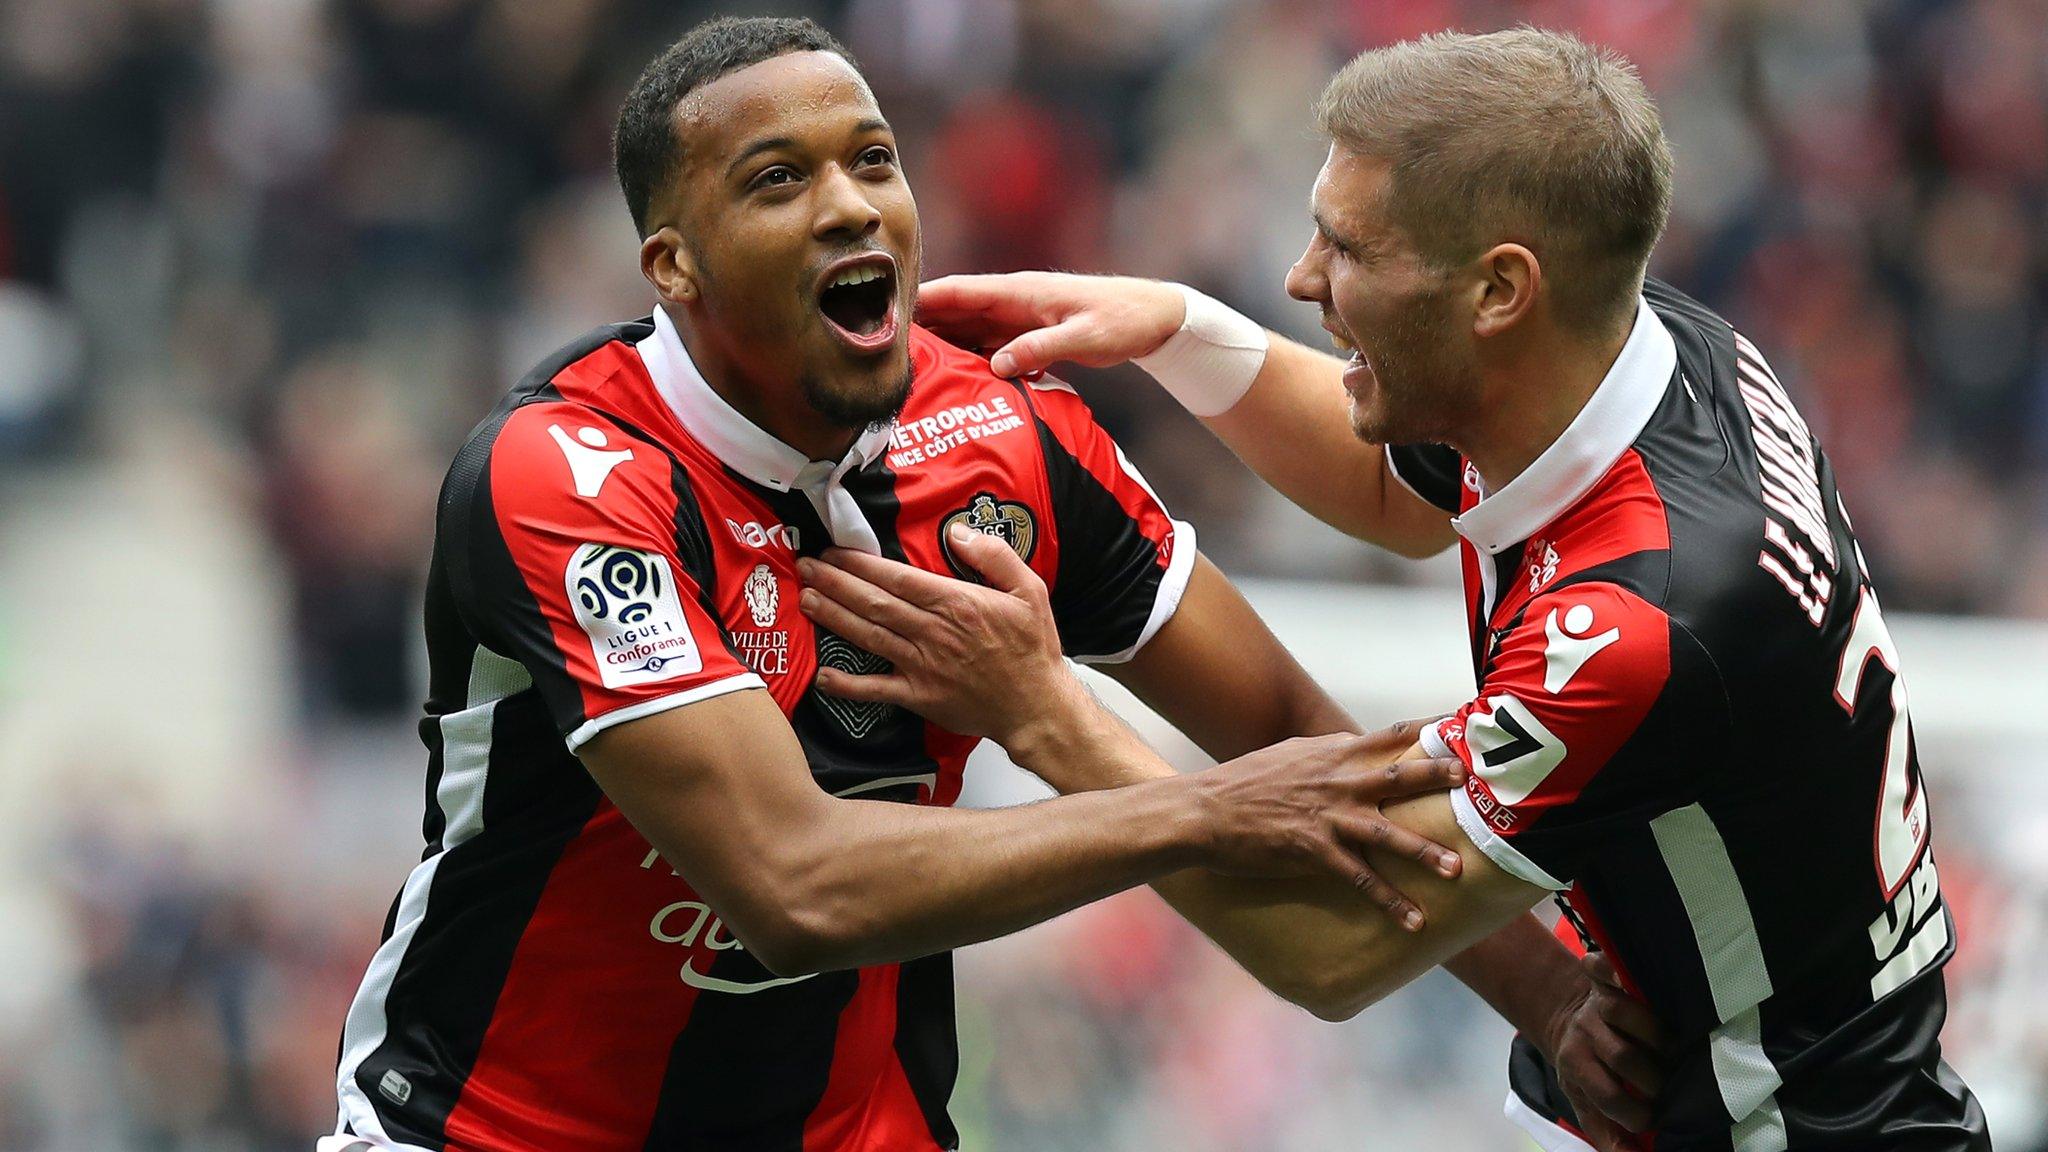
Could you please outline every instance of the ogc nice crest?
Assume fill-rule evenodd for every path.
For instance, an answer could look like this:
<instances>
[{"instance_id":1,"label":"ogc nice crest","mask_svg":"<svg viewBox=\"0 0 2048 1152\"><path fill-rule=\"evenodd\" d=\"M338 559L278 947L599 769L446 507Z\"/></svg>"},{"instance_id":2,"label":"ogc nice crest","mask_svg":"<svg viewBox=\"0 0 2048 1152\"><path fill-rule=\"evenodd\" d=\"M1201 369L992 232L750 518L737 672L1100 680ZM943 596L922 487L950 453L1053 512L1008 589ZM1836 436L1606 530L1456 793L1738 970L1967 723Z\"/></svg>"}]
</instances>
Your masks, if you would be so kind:
<instances>
[{"instance_id":1,"label":"ogc nice crest","mask_svg":"<svg viewBox=\"0 0 2048 1152\"><path fill-rule=\"evenodd\" d=\"M978 575L955 559L947 539L949 531L957 523L975 531L1000 538L1027 563L1032 558L1036 541L1036 525L1032 511L1022 503L999 499L993 493L983 492L976 495L968 506L949 514L938 527L941 548L949 566L962 579L979 580Z\"/></svg>"}]
</instances>

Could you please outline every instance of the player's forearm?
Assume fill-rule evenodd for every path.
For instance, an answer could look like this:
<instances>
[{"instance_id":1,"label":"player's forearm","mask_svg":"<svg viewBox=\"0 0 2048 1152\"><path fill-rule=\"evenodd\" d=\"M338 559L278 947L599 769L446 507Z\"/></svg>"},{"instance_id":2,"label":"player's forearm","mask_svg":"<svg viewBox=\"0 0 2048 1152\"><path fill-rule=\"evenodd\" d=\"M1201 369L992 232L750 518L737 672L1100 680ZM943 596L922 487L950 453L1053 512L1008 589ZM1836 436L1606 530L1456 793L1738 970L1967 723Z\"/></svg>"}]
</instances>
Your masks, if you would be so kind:
<instances>
[{"instance_id":1,"label":"player's forearm","mask_svg":"<svg viewBox=\"0 0 2048 1152\"><path fill-rule=\"evenodd\" d=\"M1153 880L1152 887L1169 905L1271 991L1327 1019L1348 1018L1392 985L1362 977L1362 972L1404 933L1358 893L1333 882L1248 879L1192 868ZM1174 771L1130 729L1098 706L1096 716L1082 717L1049 733L1038 742L1010 750L1017 762L1059 788L1115 788L1176 775ZM1303 718L1301 731L1274 734L1270 743L1291 736L1354 729L1348 715L1331 703Z\"/></svg>"},{"instance_id":2,"label":"player's forearm","mask_svg":"<svg viewBox=\"0 0 2048 1152\"><path fill-rule=\"evenodd\" d=\"M1533 913L1523 915L1445 963L1444 967L1476 993L1545 1054L1552 1056L1562 1013L1569 1006L1584 979L1573 956Z\"/></svg>"},{"instance_id":3,"label":"player's forearm","mask_svg":"<svg viewBox=\"0 0 2048 1152\"><path fill-rule=\"evenodd\" d=\"M831 801L831 815L771 851L749 900L761 914L744 919L759 927L747 946L777 973L801 973L899 961L1002 936L1203 859L1199 796L1191 781L1165 780L1119 791L998 810L944 810L862 800Z\"/></svg>"}]
</instances>

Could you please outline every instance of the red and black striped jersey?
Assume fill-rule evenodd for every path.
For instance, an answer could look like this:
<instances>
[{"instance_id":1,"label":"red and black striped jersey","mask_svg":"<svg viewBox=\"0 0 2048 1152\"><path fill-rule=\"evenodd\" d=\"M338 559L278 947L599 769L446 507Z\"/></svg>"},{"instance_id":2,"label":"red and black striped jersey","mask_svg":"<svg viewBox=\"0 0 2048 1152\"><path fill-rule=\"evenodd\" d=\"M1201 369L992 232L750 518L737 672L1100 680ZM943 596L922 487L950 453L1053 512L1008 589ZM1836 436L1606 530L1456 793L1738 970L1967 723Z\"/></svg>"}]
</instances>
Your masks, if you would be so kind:
<instances>
[{"instance_id":1,"label":"red and black striped jersey","mask_svg":"<svg viewBox=\"0 0 2048 1152\"><path fill-rule=\"evenodd\" d=\"M1620 357L1572 425L1521 476L1494 492L1459 454L1445 447L1390 448L1392 469L1417 495L1457 515L1478 694L1424 739L1463 758L1472 774L1453 804L1463 831L1506 871L1562 895L1571 934L1607 953L1683 1045L1658 1113L1658 1150L1760 1152L1811 1148L1988 1150L1982 1111L1938 1053L1954 925L1942 900L1900 662L1827 459L1760 352L1719 316L1652 280ZM1540 1058L1519 1040L1508 1110L1550 1148L1586 1147L1550 1122L1571 1117Z\"/></svg>"},{"instance_id":2,"label":"red and black striped jersey","mask_svg":"<svg viewBox=\"0 0 2048 1152\"><path fill-rule=\"evenodd\" d=\"M737 690L765 688L788 717L819 787L834 794L930 805L952 804L973 741L896 708L827 697L812 687L820 664L864 673L881 662L797 612L795 561L837 543L947 573L944 531L954 521L1005 539L1047 582L1065 650L1078 659L1128 659L1174 612L1195 557L1192 531L1169 514L1069 388L998 379L982 359L914 329L911 396L895 424L866 431L842 461L812 462L741 417L700 377L666 315L591 332L531 373L470 436L442 488L426 609L431 682L423 735L430 752L424 858L405 883L345 1024L338 1080L342 1131L394 1149L569 1149L898 1150L957 1146L946 1108L957 1066L950 956L792 978L773 977L602 795L574 751L604 727Z\"/></svg>"}]
</instances>

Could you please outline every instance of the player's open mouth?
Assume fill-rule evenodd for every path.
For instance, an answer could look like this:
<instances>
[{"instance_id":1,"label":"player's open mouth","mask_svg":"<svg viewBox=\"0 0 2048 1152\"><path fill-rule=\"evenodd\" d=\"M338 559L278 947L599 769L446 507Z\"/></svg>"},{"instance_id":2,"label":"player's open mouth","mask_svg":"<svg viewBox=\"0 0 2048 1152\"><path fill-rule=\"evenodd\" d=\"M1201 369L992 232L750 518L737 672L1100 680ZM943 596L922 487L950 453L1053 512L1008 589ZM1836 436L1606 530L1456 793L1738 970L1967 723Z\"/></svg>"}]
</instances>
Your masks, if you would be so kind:
<instances>
[{"instance_id":1,"label":"player's open mouth","mask_svg":"<svg viewBox=\"0 0 2048 1152\"><path fill-rule=\"evenodd\" d=\"M896 262L885 254L866 254L835 263L825 274L818 296L819 308L833 334L859 352L871 352L890 346L898 333Z\"/></svg>"},{"instance_id":2,"label":"player's open mouth","mask_svg":"<svg viewBox=\"0 0 2048 1152\"><path fill-rule=\"evenodd\" d=\"M1371 369L1361 349L1347 334L1336 327L1326 314L1322 323L1332 342L1337 354L1346 358L1343 383L1347 391L1356 397L1371 376Z\"/></svg>"}]
</instances>

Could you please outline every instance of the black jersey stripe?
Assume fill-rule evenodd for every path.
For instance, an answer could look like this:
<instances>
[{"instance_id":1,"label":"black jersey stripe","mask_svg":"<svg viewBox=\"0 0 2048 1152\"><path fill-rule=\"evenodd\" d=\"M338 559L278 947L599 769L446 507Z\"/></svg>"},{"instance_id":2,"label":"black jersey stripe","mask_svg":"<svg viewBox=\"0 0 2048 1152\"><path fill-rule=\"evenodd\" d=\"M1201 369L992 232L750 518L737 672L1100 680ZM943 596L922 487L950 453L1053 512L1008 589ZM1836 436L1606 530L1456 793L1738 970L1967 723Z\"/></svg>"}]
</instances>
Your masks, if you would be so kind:
<instances>
[{"instance_id":1,"label":"black jersey stripe","mask_svg":"<svg viewBox=\"0 0 2048 1152\"><path fill-rule=\"evenodd\" d=\"M947 1109L958 1070L958 1051L952 981L952 954L943 952L900 965L898 974L894 1047L910 1087L935 1141L943 1148L956 1148L958 1139ZM849 472L843 483L875 533L883 555L900 562L908 560L900 538L901 502L896 491L896 474L884 454L867 468ZM925 752L926 724L918 722L908 726L900 746L905 759L885 762L917 764L936 780L940 765ZM868 797L887 797L888 791L864 793ZM915 800L914 789L902 799Z\"/></svg>"},{"instance_id":2,"label":"black jersey stripe","mask_svg":"<svg viewBox=\"0 0 2048 1152\"><path fill-rule=\"evenodd\" d=\"M1113 492L1066 448L1038 408L1029 386L1014 383L1033 421L1045 467L1055 526L1061 541L1086 542L1086 547L1061 547L1051 594L1051 608L1059 629L1064 653L1075 658L1106 656L1131 650L1143 635L1165 577L1156 542L1147 537Z\"/></svg>"},{"instance_id":3,"label":"black jersey stripe","mask_svg":"<svg viewBox=\"0 0 2048 1152\"><path fill-rule=\"evenodd\" d=\"M600 795L587 775L561 772L554 754L559 739L537 695L529 691L488 704L487 735L478 746L449 746L444 755L487 766L481 777L444 787L440 798L448 808L474 804L461 837L419 867L396 913L406 937L381 989L376 965L359 996L365 1026L381 1030L390 1018L407 1022L405 1031L387 1034L346 1078L391 1139L436 1148L445 1140L444 1124L475 1061L518 942L562 850L573 840L596 807ZM464 850L488 826L498 846L488 857ZM453 796L457 788L481 788L482 796ZM348 1032L357 1029L358 1013L352 1008Z\"/></svg>"},{"instance_id":4,"label":"black jersey stripe","mask_svg":"<svg viewBox=\"0 0 2048 1152\"><path fill-rule=\"evenodd\" d=\"M958 1149L960 1138L947 1110L959 1068L952 952L945 952L907 962L900 966L894 1049L934 1140L943 1149Z\"/></svg>"},{"instance_id":5,"label":"black jersey stripe","mask_svg":"<svg viewBox=\"0 0 2048 1152\"><path fill-rule=\"evenodd\" d=\"M700 991L688 1022L672 1046L655 1114L644 1148L651 1152L802 1152L805 1121L827 1089L837 1037L836 1022L860 985L859 973L843 970L751 994Z\"/></svg>"}]
</instances>

